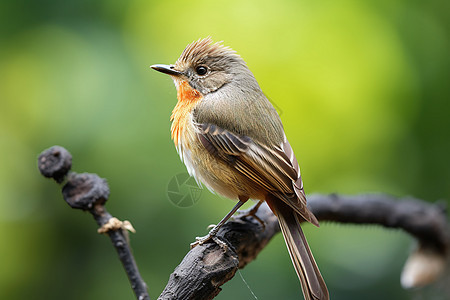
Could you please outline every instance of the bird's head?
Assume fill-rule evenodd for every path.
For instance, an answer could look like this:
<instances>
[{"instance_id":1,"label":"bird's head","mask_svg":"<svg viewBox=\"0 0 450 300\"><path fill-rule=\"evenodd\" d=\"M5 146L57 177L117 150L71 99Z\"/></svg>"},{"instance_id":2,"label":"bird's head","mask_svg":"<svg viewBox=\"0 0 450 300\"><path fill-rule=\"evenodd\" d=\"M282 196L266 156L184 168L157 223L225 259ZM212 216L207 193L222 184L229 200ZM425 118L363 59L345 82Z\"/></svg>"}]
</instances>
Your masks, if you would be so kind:
<instances>
[{"instance_id":1,"label":"bird's head","mask_svg":"<svg viewBox=\"0 0 450 300\"><path fill-rule=\"evenodd\" d=\"M176 86L179 87L181 83L186 82L195 90L201 93L203 96L216 91L227 84L240 79L239 77L244 76L252 75L242 58L238 55L231 48L224 46L219 42L214 43L210 38L205 38L194 42L188 45L184 50L174 65L152 65L151 68L171 76L174 80Z\"/></svg>"}]
</instances>

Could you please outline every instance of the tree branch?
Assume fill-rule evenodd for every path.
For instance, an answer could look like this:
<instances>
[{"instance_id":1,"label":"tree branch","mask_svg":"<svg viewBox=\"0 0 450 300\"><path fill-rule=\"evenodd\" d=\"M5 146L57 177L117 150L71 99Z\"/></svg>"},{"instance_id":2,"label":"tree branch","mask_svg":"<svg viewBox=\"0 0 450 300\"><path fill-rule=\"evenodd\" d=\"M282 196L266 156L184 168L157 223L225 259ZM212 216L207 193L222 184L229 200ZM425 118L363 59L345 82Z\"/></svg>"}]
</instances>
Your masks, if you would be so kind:
<instances>
[{"instance_id":1,"label":"tree branch","mask_svg":"<svg viewBox=\"0 0 450 300\"><path fill-rule=\"evenodd\" d=\"M450 239L447 220L444 203L440 204L431 204L427 202L410 197L398 198L383 194L366 194L351 196L331 194L332 195L311 195L308 199L308 203L310 208L319 220L326 221L332 221L342 223L367 224L372 224L381 225L385 227L402 229L416 238L420 244L429 248L433 248L437 251L446 254L449 250Z\"/></svg>"},{"instance_id":2,"label":"tree branch","mask_svg":"<svg viewBox=\"0 0 450 300\"><path fill-rule=\"evenodd\" d=\"M92 214L97 223L100 227L98 232L107 234L110 238L113 245L116 250L129 279L137 300L150 300L147 287L140 274L137 265L132 254L130 246L128 242L128 230L134 231L130 223L127 221L122 222L115 218L106 210L105 205L109 195L109 188L106 181L95 174L86 173L78 174L72 171L68 177L67 183L63 186L62 193L65 200L72 208L87 211ZM54 146L41 153L38 159L38 167L42 175L48 178L53 178L58 184L63 182L71 167L72 158L69 152L61 146Z\"/></svg>"},{"instance_id":3,"label":"tree branch","mask_svg":"<svg viewBox=\"0 0 450 300\"><path fill-rule=\"evenodd\" d=\"M412 198L405 198L397 199L391 196L380 194L372 194L349 196L333 194L329 195L312 195L308 197L308 204L311 210L320 221L330 221L344 223L367 224L376 224L391 228L400 228L417 238L419 246L409 259L402 276L402 284L406 287L419 286L433 281L443 271L449 252L450 239L447 219L443 207ZM222 227L217 236L230 246L225 250L214 242L210 242L196 247L188 253L170 276L168 284L158 299L213 299L221 290L221 286L233 277L238 268L242 268L254 259L270 240L279 230L277 219L264 203L255 215L266 224L263 228L256 219L248 216L243 212ZM408 268L408 263L415 267Z\"/></svg>"},{"instance_id":4,"label":"tree branch","mask_svg":"<svg viewBox=\"0 0 450 300\"><path fill-rule=\"evenodd\" d=\"M443 272L450 253L450 232L444 206L410 198L397 198L382 194L370 194L351 196L333 194L329 195L309 195L308 204L311 210L320 221L361 224L375 224L390 228L402 229L417 239L418 246L409 257L404 268L401 279L403 287L415 287L432 282ZM158 299L213 299L221 290L221 286L235 275L236 271L252 261L280 229L276 218L264 203L256 213L256 218L248 215L245 211L238 213L236 217L229 221L219 230L217 237L227 245L226 249L213 242L208 242L189 251L180 264L170 276L168 284ZM137 299L149 299L146 285L140 275L127 240L127 230L133 230L130 223L118 221L106 211L104 205L109 195L109 188L105 180L94 174L85 173L79 174L72 172L62 190L64 199L73 208L89 211L100 226L99 232L108 234L126 271ZM71 167L71 154L61 147L55 146L41 153L38 159L38 165L41 172L45 177L53 178L59 183L63 182Z\"/></svg>"}]
</instances>

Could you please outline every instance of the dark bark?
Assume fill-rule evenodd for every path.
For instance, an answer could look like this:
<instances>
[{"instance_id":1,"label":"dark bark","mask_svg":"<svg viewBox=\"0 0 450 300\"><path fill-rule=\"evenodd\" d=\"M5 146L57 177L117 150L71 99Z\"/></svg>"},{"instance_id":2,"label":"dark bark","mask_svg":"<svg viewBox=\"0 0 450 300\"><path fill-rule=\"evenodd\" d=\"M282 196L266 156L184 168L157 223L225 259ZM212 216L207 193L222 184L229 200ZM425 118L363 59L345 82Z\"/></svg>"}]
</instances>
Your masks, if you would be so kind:
<instances>
[{"instance_id":1,"label":"dark bark","mask_svg":"<svg viewBox=\"0 0 450 300\"><path fill-rule=\"evenodd\" d=\"M196 247L189 252L171 275L167 286L158 299L213 299L221 290L221 285L232 278L237 270L252 261L270 240L279 230L277 219L264 203L257 212L257 217L265 223L265 227L261 226L255 218L246 216L244 212L228 222L219 231L217 236L230 246L225 250L213 241ZM402 229L418 239L419 249L425 249L444 259L448 256L450 240L448 224L444 207L411 198L397 198L382 194L367 194L351 196L333 194L329 195L309 195L308 204L311 210L322 223L329 221L343 223L366 224L381 225L390 228Z\"/></svg>"},{"instance_id":2,"label":"dark bark","mask_svg":"<svg viewBox=\"0 0 450 300\"><path fill-rule=\"evenodd\" d=\"M367 194L352 196L332 194L330 195L309 195L308 202L310 209L321 222L331 222L380 225L389 228L402 229L417 239L418 247L411 255L408 261L413 261L401 277L405 286L411 287L433 280L442 269L448 258L450 245L450 232L444 205L431 204L421 200L410 198L398 198L382 194ZM217 232L217 238L221 240L219 244L211 240L190 250L171 275L167 286L158 299L213 299L221 290L221 286L235 275L236 271L252 261L280 229L277 220L265 203L256 212L256 217L250 216L244 211L228 222ZM94 174L85 173L81 174L69 173L71 166L71 154L61 147L56 146L44 151L38 158L38 166L42 174L46 177L55 179L59 184L69 177L63 188L63 196L67 203L73 208L89 211L100 227L99 231L108 234L126 271L137 299L149 299L146 285L141 277L127 240L127 233L121 222L111 216L104 207L109 195L109 188L105 180ZM425 270L428 276L425 281L416 274ZM428 268L428 262L435 266L435 270ZM426 261L417 268L416 257L419 262Z\"/></svg>"},{"instance_id":3,"label":"dark bark","mask_svg":"<svg viewBox=\"0 0 450 300\"><path fill-rule=\"evenodd\" d=\"M78 174L74 172L69 173L71 166L72 157L68 151L62 147L58 146L54 146L42 152L38 159L38 167L42 175L48 178L52 178L58 183L62 183L67 176L68 179L62 190L64 200L74 209L79 209L90 212L100 227L99 231L108 235L113 245L126 272L133 290L137 299L142 300L146 300L150 299L147 289L147 285L143 280L140 274L128 241L128 233L120 221L115 218L106 210L105 205L109 195L109 187L106 181L95 174L86 173ZM109 225L111 221L117 221L115 226Z\"/></svg>"}]
</instances>

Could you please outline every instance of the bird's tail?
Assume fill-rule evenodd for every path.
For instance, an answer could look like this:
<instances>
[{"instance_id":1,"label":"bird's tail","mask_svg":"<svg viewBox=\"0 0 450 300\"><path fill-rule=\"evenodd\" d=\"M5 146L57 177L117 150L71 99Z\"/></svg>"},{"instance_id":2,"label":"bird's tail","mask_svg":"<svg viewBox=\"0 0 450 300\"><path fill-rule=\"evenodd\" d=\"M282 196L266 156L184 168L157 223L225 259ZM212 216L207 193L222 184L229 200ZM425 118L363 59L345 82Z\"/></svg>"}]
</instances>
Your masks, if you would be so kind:
<instances>
[{"instance_id":1,"label":"bird's tail","mask_svg":"<svg viewBox=\"0 0 450 300\"><path fill-rule=\"evenodd\" d=\"M300 226L300 216L288 206L280 200L273 197L266 199L266 201L273 212L277 216L281 229L284 238L292 261L301 284L305 300L316 299L324 300L329 298L329 294L325 283L321 275L304 235Z\"/></svg>"}]
</instances>

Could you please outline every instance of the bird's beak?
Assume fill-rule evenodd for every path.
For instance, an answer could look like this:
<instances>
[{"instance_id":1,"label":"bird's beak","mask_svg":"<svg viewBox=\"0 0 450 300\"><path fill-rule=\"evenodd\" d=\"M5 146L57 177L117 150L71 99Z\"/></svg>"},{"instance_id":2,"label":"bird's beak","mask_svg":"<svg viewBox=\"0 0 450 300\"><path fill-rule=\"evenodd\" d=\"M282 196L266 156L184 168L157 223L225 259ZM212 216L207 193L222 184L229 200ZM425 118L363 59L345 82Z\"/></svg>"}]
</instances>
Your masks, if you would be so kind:
<instances>
[{"instance_id":1,"label":"bird's beak","mask_svg":"<svg viewBox=\"0 0 450 300\"><path fill-rule=\"evenodd\" d=\"M169 75L178 76L182 75L182 72L179 71L175 69L174 65L167 65L157 64L150 66L150 67L155 70Z\"/></svg>"}]
</instances>

